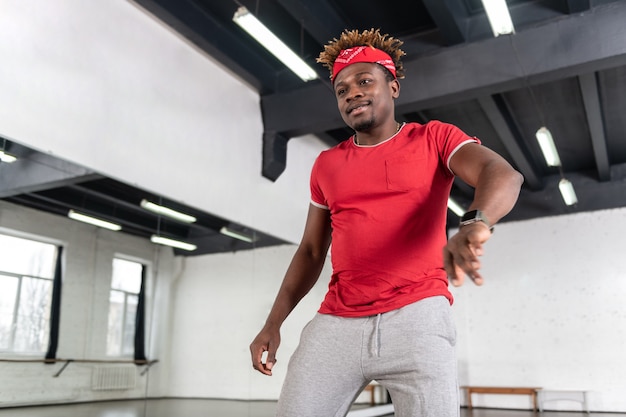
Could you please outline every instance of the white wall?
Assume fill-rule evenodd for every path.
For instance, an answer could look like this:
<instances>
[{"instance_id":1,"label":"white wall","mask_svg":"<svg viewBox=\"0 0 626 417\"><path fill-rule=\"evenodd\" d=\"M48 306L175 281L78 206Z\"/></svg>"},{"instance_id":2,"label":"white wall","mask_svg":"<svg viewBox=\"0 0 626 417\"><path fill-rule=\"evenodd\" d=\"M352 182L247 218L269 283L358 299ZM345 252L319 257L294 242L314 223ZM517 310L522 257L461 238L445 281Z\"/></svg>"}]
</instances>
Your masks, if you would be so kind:
<instances>
[{"instance_id":1,"label":"white wall","mask_svg":"<svg viewBox=\"0 0 626 417\"><path fill-rule=\"evenodd\" d=\"M1 3L0 10L0 135L93 169L101 173L293 242L301 236L291 225L306 213L307 187L291 188L292 180L281 178L275 183L261 177L262 125L258 94L228 73L222 67L133 3L125 1L87 2L68 0L49 2L26 0ZM308 180L308 171L313 159L326 146L310 135L305 139L292 139L289 144L303 159L291 158L288 163L296 167L300 178Z\"/></svg>"},{"instance_id":2,"label":"white wall","mask_svg":"<svg viewBox=\"0 0 626 417\"><path fill-rule=\"evenodd\" d=\"M19 232L25 237L39 238L64 246L64 259L60 325L57 359L102 360L113 359L105 354L109 300L112 269L112 260L115 255L126 255L146 262L151 272L148 278L146 293L146 307L148 318L146 327L147 355L149 359L158 359L162 362L167 361L167 338L169 322L165 319L169 314L169 303L162 295L171 293L170 287L176 264L171 250L158 248L146 240L97 228L71 220L0 201L0 229L5 233ZM137 388L123 391L91 391L92 370L98 366L118 366L114 365L87 363L72 363L57 378L52 376L62 368L63 363L48 365L41 363L16 363L0 361L0 407L25 404L82 401L118 398L142 398L146 393L146 377L140 377L141 368L136 368ZM150 375L150 394L161 395L167 390L167 366L160 363L153 366ZM36 357L3 353L2 359L42 359L42 354ZM151 313L157 309L161 315L155 316Z\"/></svg>"},{"instance_id":3,"label":"white wall","mask_svg":"<svg viewBox=\"0 0 626 417\"><path fill-rule=\"evenodd\" d=\"M619 265L620 244L626 231L626 209L620 209L500 224L488 244L483 261L485 283L481 288L469 283L453 290L455 297L454 311L459 333L458 347L461 385L534 386L555 390L588 390L591 410L625 412L626 363L623 359L623 348L626 344L626 306L619 300L626 292L626 279ZM248 253L191 258L177 287L174 343L172 352L171 395L237 398L277 398L283 378L287 359L295 347L301 329L318 307L326 288L330 272L327 267L315 288L285 325L278 366L273 377L265 377L252 370L247 347L262 325L295 247L283 246ZM475 406L514 408L529 408L529 397L482 395L474 398ZM575 402L548 403L551 408L580 410ZM227 366L215 366L216 362Z\"/></svg>"},{"instance_id":4,"label":"white wall","mask_svg":"<svg viewBox=\"0 0 626 417\"><path fill-rule=\"evenodd\" d=\"M461 385L534 386L555 390L589 390L590 408L597 411L625 411L626 363L623 359L623 348L626 344L626 307L620 300L626 292L626 280L619 262L626 230L626 209L620 209L500 224L487 245L483 263L485 283L481 288L469 283L453 290L455 298L454 312L458 330L458 348ZM248 346L263 324L295 246L283 246L243 253L190 258L177 287L171 370L171 395L255 399L277 398L288 358L295 347L301 329L320 305L330 274L327 265L317 285L286 323L275 376L268 378L251 369ZM523 396L476 395L473 400L476 406L514 408L530 408L530 399ZM550 402L546 408L580 410L580 406L572 402Z\"/></svg>"},{"instance_id":5,"label":"white wall","mask_svg":"<svg viewBox=\"0 0 626 417\"><path fill-rule=\"evenodd\" d=\"M275 247L257 249L253 251L187 258L184 271L176 286L174 300L176 307L172 329L172 350L169 374L171 379L169 395L176 397L191 397L272 400L277 399L285 376L288 361L298 344L301 330L317 311L326 292L331 272L330 259L327 260L318 282L287 319L281 330L281 343L277 356L278 361L270 378L252 369L249 345L264 324L287 267L296 249L296 245L283 245ZM358 402L369 402L368 393L359 397Z\"/></svg>"},{"instance_id":6,"label":"white wall","mask_svg":"<svg viewBox=\"0 0 626 417\"><path fill-rule=\"evenodd\" d=\"M281 333L282 340L273 377L268 377L253 371L250 358L249 345L264 323L289 261L295 250L295 245L283 245L278 247L262 248L252 251L188 258L183 276L177 283L175 302L176 308L172 337L173 343L171 368L171 395L185 397L274 399L278 397L288 360L297 343L301 326L312 318L320 304L328 282L322 279L286 321ZM324 273L329 274L327 267Z\"/></svg>"},{"instance_id":7,"label":"white wall","mask_svg":"<svg viewBox=\"0 0 626 417\"><path fill-rule=\"evenodd\" d=\"M454 289L461 385L541 386L547 389L589 389L592 411L625 411L626 365L622 355L626 340L626 306L621 302L626 286L620 262L622 236L626 231L626 209L612 210L500 224L487 245L483 268L486 282L481 288L470 284ZM157 276L148 289L149 342L148 357L160 359L150 372L149 397L163 396L256 399L275 399L278 395L289 357L297 344L300 330L316 311L325 292L330 270L327 264L317 285L286 321L274 377L264 377L251 369L248 346L262 325L296 246L288 245L241 252L175 259L168 250L155 255L154 248L145 240L101 230L63 218L0 202L0 226L60 241L67 246L59 358L103 358L110 266L114 252L151 260L158 266ZM95 399L136 397L145 394L145 379L141 379L136 391L97 393L89 390L91 365L71 364L58 379L51 376L61 365L0 363L0 406L38 402L83 401ZM529 408L529 399L521 396L478 396L474 397L474 405L489 407ZM557 409L577 409L575 403L549 403Z\"/></svg>"},{"instance_id":8,"label":"white wall","mask_svg":"<svg viewBox=\"0 0 626 417\"><path fill-rule=\"evenodd\" d=\"M623 356L626 343L626 304L622 301L626 290L626 277L622 263L626 230L626 208L500 224L486 247L483 263L485 283L481 288L468 284L453 291L456 298L455 310L459 335L460 385L534 386L555 390L589 390L589 405L592 410L626 412L626 361ZM529 398L522 396L474 395L473 405L529 408ZM548 403L553 408L580 410L580 406L573 402Z\"/></svg>"}]
</instances>

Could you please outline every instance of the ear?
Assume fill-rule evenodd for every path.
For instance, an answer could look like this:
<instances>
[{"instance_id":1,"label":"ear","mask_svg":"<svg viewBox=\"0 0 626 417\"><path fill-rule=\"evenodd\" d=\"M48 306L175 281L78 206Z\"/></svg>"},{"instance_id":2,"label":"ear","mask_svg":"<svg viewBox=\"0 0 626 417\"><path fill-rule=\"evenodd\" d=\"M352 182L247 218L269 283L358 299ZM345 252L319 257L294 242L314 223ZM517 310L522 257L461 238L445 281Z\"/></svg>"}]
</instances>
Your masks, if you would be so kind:
<instances>
[{"instance_id":1,"label":"ear","mask_svg":"<svg viewBox=\"0 0 626 417\"><path fill-rule=\"evenodd\" d=\"M400 84L398 80L396 79L395 79L389 83L390 89L391 89L392 97L393 99L397 99L399 97L400 93Z\"/></svg>"}]
</instances>

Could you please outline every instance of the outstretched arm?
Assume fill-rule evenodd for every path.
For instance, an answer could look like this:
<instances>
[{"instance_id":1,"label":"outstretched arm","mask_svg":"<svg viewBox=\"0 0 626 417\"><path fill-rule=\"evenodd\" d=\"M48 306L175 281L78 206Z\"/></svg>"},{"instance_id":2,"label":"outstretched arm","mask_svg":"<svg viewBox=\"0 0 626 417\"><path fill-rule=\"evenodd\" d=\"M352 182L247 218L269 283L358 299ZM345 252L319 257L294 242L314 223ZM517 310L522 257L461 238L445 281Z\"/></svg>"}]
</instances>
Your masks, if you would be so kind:
<instances>
[{"instance_id":1,"label":"outstretched arm","mask_svg":"<svg viewBox=\"0 0 626 417\"><path fill-rule=\"evenodd\" d=\"M475 188L474 199L468 210L478 209L482 211L492 226L510 211L517 200L523 180L522 175L518 172L503 158L489 149L480 145L471 143L464 146L455 153L450 162L450 167L455 174L465 182ZM479 256L483 255L483 245L491 235L489 228L484 222L477 222L466 226L461 227L457 234L450 238L444 249L444 267L453 285L458 286L463 285L465 273L478 285L483 284L483 278L479 272L480 266Z\"/></svg>"},{"instance_id":2,"label":"outstretched arm","mask_svg":"<svg viewBox=\"0 0 626 417\"><path fill-rule=\"evenodd\" d=\"M317 281L322 270L331 239L330 216L329 211L310 205L304 232L302 240L294 255L265 324L250 346L253 368L266 375L272 375L271 371L276 359L276 352L280 343L280 328L283 322L303 297L307 294ZM268 352L265 363L261 360L264 352Z\"/></svg>"}]
</instances>

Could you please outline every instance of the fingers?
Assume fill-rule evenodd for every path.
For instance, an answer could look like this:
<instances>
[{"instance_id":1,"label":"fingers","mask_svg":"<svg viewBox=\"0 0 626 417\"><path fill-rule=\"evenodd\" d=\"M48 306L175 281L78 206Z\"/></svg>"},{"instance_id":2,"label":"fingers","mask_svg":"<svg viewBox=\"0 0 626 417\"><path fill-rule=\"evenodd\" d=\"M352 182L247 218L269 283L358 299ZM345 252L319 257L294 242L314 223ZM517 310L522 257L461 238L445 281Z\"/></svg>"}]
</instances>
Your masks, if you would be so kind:
<instances>
[{"instance_id":1,"label":"fingers","mask_svg":"<svg viewBox=\"0 0 626 417\"><path fill-rule=\"evenodd\" d=\"M453 268L454 272L452 275L448 274L449 279L453 286L458 287L462 286L464 282L465 278L465 273L460 267L456 266Z\"/></svg>"},{"instance_id":2,"label":"fingers","mask_svg":"<svg viewBox=\"0 0 626 417\"><path fill-rule=\"evenodd\" d=\"M275 359L271 361L264 361L260 359L256 361L253 361L253 368L263 374L270 376L272 375L272 369L276 361L276 359Z\"/></svg>"},{"instance_id":3,"label":"fingers","mask_svg":"<svg viewBox=\"0 0 626 417\"><path fill-rule=\"evenodd\" d=\"M454 257L452 253L448 248L449 245L444 248L444 268L449 279L451 283L455 286L462 286L464 279L464 272L454 261Z\"/></svg>"},{"instance_id":4,"label":"fingers","mask_svg":"<svg viewBox=\"0 0 626 417\"><path fill-rule=\"evenodd\" d=\"M452 250L447 247L444 250L444 268L451 283L456 287L463 285L464 281L465 275L469 276L477 285L482 285L482 277L478 271L480 269L481 265L476 252L470 248L462 248L459 250Z\"/></svg>"},{"instance_id":5,"label":"fingers","mask_svg":"<svg viewBox=\"0 0 626 417\"><path fill-rule=\"evenodd\" d=\"M275 351L268 351L267 358L264 364L266 370L267 369L270 373L271 376L271 371L277 360L276 361L275 355Z\"/></svg>"},{"instance_id":6,"label":"fingers","mask_svg":"<svg viewBox=\"0 0 626 417\"><path fill-rule=\"evenodd\" d=\"M469 276L476 285L482 285L484 281L482 276L479 272L481 265L479 257L483 255L483 243L488 239L490 234L486 228L477 228L473 230L470 225L466 230L462 230L450 239L444 250L444 268L451 283L455 286L460 286L464 284L465 275Z\"/></svg>"},{"instance_id":7,"label":"fingers","mask_svg":"<svg viewBox=\"0 0 626 417\"><path fill-rule=\"evenodd\" d=\"M262 359L263 355L267 350L267 346L257 345L255 340L250 347L252 359L252 365L254 369L262 373L267 375L271 375L271 369L268 370L265 366Z\"/></svg>"},{"instance_id":8,"label":"fingers","mask_svg":"<svg viewBox=\"0 0 626 417\"><path fill-rule=\"evenodd\" d=\"M253 368L263 374L270 376L272 375L272 369L276 362L277 361L275 356L278 347L278 343L272 343L271 338L269 342L262 342L263 338L260 333L250 346Z\"/></svg>"}]
</instances>

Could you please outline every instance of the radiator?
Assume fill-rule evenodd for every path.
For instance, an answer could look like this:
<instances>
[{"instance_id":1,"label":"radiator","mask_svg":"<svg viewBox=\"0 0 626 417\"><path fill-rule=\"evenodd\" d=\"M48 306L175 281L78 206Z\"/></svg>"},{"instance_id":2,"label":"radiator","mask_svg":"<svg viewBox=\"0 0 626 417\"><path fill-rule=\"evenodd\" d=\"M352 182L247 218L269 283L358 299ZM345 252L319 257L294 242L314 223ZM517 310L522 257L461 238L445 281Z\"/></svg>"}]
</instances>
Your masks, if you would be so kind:
<instances>
[{"instance_id":1,"label":"radiator","mask_svg":"<svg viewBox=\"0 0 626 417\"><path fill-rule=\"evenodd\" d=\"M136 367L133 365L124 366L94 367L92 373L92 390L96 391L109 390L125 390L135 388L136 382Z\"/></svg>"}]
</instances>

